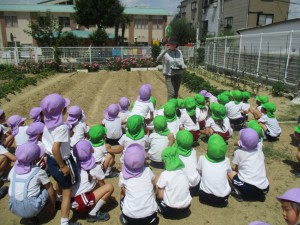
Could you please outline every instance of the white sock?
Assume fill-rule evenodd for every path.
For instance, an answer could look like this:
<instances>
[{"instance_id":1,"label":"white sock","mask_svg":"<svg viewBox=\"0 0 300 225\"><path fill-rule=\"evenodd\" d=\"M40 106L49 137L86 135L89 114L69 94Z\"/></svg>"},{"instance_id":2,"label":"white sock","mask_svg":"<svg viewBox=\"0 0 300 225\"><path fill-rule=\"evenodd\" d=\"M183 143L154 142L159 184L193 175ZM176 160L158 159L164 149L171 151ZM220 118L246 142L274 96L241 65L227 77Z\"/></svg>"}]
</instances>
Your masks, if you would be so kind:
<instances>
[{"instance_id":1,"label":"white sock","mask_svg":"<svg viewBox=\"0 0 300 225\"><path fill-rule=\"evenodd\" d=\"M61 218L61 225L68 225L69 223L69 219L67 218Z\"/></svg>"},{"instance_id":2,"label":"white sock","mask_svg":"<svg viewBox=\"0 0 300 225\"><path fill-rule=\"evenodd\" d=\"M106 202L104 200L100 199L94 207L89 213L89 215L93 216L97 215L96 214L100 209Z\"/></svg>"},{"instance_id":3,"label":"white sock","mask_svg":"<svg viewBox=\"0 0 300 225\"><path fill-rule=\"evenodd\" d=\"M57 193L57 197L56 200L60 202L62 202L62 195L58 194Z\"/></svg>"},{"instance_id":4,"label":"white sock","mask_svg":"<svg viewBox=\"0 0 300 225\"><path fill-rule=\"evenodd\" d=\"M109 175L112 169L112 167L108 167L105 174L106 176Z\"/></svg>"}]
</instances>

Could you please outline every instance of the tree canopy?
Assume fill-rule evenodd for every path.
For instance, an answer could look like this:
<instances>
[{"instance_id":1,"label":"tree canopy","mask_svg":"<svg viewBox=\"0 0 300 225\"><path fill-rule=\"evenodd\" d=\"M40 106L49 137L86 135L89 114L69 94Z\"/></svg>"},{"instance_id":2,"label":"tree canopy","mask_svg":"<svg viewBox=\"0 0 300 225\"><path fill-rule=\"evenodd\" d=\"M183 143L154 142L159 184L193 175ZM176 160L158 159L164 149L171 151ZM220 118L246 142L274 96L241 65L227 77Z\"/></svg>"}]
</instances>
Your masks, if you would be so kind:
<instances>
[{"instance_id":1,"label":"tree canopy","mask_svg":"<svg viewBox=\"0 0 300 225\"><path fill-rule=\"evenodd\" d=\"M189 42L194 42L196 38L196 31L192 26L192 25L187 22L184 18L175 18L170 24L170 25L172 28L170 36L175 36L180 45L183 45Z\"/></svg>"},{"instance_id":2,"label":"tree canopy","mask_svg":"<svg viewBox=\"0 0 300 225\"><path fill-rule=\"evenodd\" d=\"M124 9L119 0L76 0L75 10L76 10L74 17L77 23L84 26L88 28L92 25L97 25L98 29L109 27L113 27L115 25L115 21L119 18L122 13Z\"/></svg>"}]
</instances>

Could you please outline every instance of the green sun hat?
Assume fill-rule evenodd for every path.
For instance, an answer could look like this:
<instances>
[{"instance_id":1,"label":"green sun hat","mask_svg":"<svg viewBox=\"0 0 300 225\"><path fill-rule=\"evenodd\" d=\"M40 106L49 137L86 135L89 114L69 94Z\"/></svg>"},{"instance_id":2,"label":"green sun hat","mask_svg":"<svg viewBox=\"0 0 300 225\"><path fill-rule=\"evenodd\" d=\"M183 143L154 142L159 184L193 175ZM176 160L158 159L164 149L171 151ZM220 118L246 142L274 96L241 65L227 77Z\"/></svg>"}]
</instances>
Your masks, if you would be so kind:
<instances>
[{"instance_id":1,"label":"green sun hat","mask_svg":"<svg viewBox=\"0 0 300 225\"><path fill-rule=\"evenodd\" d=\"M218 95L217 98L218 102L223 105L228 104L226 103L230 102L230 97L227 95L223 93L222 93Z\"/></svg>"},{"instance_id":2,"label":"green sun hat","mask_svg":"<svg viewBox=\"0 0 300 225\"><path fill-rule=\"evenodd\" d=\"M128 128L126 132L126 136L132 139L133 140L138 140L144 137L144 133L143 124L144 121L143 117L142 117L138 115L134 115L129 117L126 123L127 127Z\"/></svg>"},{"instance_id":3,"label":"green sun hat","mask_svg":"<svg viewBox=\"0 0 300 225\"><path fill-rule=\"evenodd\" d=\"M167 122L172 122L176 120L177 118L175 105L172 103L166 103L164 106L164 115L166 118Z\"/></svg>"},{"instance_id":4,"label":"green sun hat","mask_svg":"<svg viewBox=\"0 0 300 225\"><path fill-rule=\"evenodd\" d=\"M166 147L162 152L162 159L165 163L165 169L168 171L175 171L181 169L185 167L184 164L179 157L179 156L175 148L173 147Z\"/></svg>"},{"instance_id":5,"label":"green sun hat","mask_svg":"<svg viewBox=\"0 0 300 225\"><path fill-rule=\"evenodd\" d=\"M174 145L179 155L185 156L186 157L190 156L192 152L193 136L189 131L185 130L180 130L176 135L176 141Z\"/></svg>"},{"instance_id":6,"label":"green sun hat","mask_svg":"<svg viewBox=\"0 0 300 225\"><path fill-rule=\"evenodd\" d=\"M297 125L294 129L295 132L299 134L300 134L300 124L298 127Z\"/></svg>"},{"instance_id":7,"label":"green sun hat","mask_svg":"<svg viewBox=\"0 0 300 225\"><path fill-rule=\"evenodd\" d=\"M263 132L262 128L256 120L250 120L248 123L248 127L251 128L256 131L260 139L260 142L263 134Z\"/></svg>"},{"instance_id":8,"label":"green sun hat","mask_svg":"<svg viewBox=\"0 0 300 225\"><path fill-rule=\"evenodd\" d=\"M276 111L276 107L274 103L270 102L269 102L262 104L262 106L267 112L267 116L270 118L275 118L274 112Z\"/></svg>"},{"instance_id":9,"label":"green sun hat","mask_svg":"<svg viewBox=\"0 0 300 225\"><path fill-rule=\"evenodd\" d=\"M173 103L177 109L178 105L178 99L174 98L171 98L171 100L170 98L168 102L171 103Z\"/></svg>"},{"instance_id":10,"label":"green sun hat","mask_svg":"<svg viewBox=\"0 0 300 225\"><path fill-rule=\"evenodd\" d=\"M196 113L196 103L195 99L191 97L187 97L184 101L185 107L187 112L189 116L194 116Z\"/></svg>"},{"instance_id":11,"label":"green sun hat","mask_svg":"<svg viewBox=\"0 0 300 225\"><path fill-rule=\"evenodd\" d=\"M257 95L256 100L262 104L264 104L268 102L269 102L269 100L267 96L258 96Z\"/></svg>"},{"instance_id":12,"label":"green sun hat","mask_svg":"<svg viewBox=\"0 0 300 225\"><path fill-rule=\"evenodd\" d=\"M208 143L208 150L205 156L207 160L213 163L216 163L221 162L225 160L226 150L227 152L227 146L224 140L221 136L217 134L214 134L209 138Z\"/></svg>"},{"instance_id":13,"label":"green sun hat","mask_svg":"<svg viewBox=\"0 0 300 225\"><path fill-rule=\"evenodd\" d=\"M224 91L220 94L223 94L229 97L230 99L231 95L231 91Z\"/></svg>"},{"instance_id":14,"label":"green sun hat","mask_svg":"<svg viewBox=\"0 0 300 225\"><path fill-rule=\"evenodd\" d=\"M224 105L216 103L212 103L210 104L210 108L212 112L212 113L211 117L215 120L221 120L225 118L226 116L226 109Z\"/></svg>"},{"instance_id":15,"label":"green sun hat","mask_svg":"<svg viewBox=\"0 0 300 225\"><path fill-rule=\"evenodd\" d=\"M154 128L156 132L157 133L161 135L166 136L170 134L170 131L168 127L167 126L167 120L164 116L158 115L154 118L153 122L154 126Z\"/></svg>"},{"instance_id":16,"label":"green sun hat","mask_svg":"<svg viewBox=\"0 0 300 225\"><path fill-rule=\"evenodd\" d=\"M249 102L247 101L251 98L251 94L249 92L246 91L242 92L242 93L244 101Z\"/></svg>"},{"instance_id":17,"label":"green sun hat","mask_svg":"<svg viewBox=\"0 0 300 225\"><path fill-rule=\"evenodd\" d=\"M200 94L195 94L194 99L195 97L196 105L197 107L201 109L205 108L206 106L206 101L204 96Z\"/></svg>"},{"instance_id":18,"label":"green sun hat","mask_svg":"<svg viewBox=\"0 0 300 225\"><path fill-rule=\"evenodd\" d=\"M101 125L95 125L91 127L88 133L89 133L89 139L92 144L93 147L98 147L104 145L104 139L105 135L107 132L107 128Z\"/></svg>"},{"instance_id":19,"label":"green sun hat","mask_svg":"<svg viewBox=\"0 0 300 225\"><path fill-rule=\"evenodd\" d=\"M152 102L154 109L156 107L156 103L157 103L156 99L152 96L150 98L150 102Z\"/></svg>"},{"instance_id":20,"label":"green sun hat","mask_svg":"<svg viewBox=\"0 0 300 225\"><path fill-rule=\"evenodd\" d=\"M243 95L241 91L237 90L233 90L232 92L231 90L231 96L234 98L234 102L237 104L239 104L243 98Z\"/></svg>"},{"instance_id":21,"label":"green sun hat","mask_svg":"<svg viewBox=\"0 0 300 225\"><path fill-rule=\"evenodd\" d=\"M184 100L182 98L178 98L178 108L181 109L185 108Z\"/></svg>"}]
</instances>

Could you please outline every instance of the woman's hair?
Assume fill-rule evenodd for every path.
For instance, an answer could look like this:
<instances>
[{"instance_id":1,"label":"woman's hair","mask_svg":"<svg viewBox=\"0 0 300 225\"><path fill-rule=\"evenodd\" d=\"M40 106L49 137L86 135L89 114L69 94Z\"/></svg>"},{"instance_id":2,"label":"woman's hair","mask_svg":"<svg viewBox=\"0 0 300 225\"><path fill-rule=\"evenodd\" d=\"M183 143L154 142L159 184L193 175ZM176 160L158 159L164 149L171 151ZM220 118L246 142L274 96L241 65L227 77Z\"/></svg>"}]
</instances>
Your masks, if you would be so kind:
<instances>
[{"instance_id":1,"label":"woman's hair","mask_svg":"<svg viewBox=\"0 0 300 225\"><path fill-rule=\"evenodd\" d=\"M219 120L215 120L215 123L219 126L220 126L223 131L225 131L226 126L225 128L223 119Z\"/></svg>"}]
</instances>

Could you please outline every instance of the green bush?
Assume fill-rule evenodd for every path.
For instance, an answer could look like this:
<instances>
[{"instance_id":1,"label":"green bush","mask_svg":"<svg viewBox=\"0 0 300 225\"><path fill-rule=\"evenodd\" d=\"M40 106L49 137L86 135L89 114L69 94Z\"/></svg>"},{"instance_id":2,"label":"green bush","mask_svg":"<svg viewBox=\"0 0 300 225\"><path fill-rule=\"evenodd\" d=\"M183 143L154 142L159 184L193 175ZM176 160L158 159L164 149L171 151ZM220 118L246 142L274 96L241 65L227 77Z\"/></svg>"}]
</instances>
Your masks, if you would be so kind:
<instances>
[{"instance_id":1,"label":"green bush","mask_svg":"<svg viewBox=\"0 0 300 225\"><path fill-rule=\"evenodd\" d=\"M282 96L284 91L284 83L282 81L278 81L273 85L272 90L273 97L274 96Z\"/></svg>"},{"instance_id":2,"label":"green bush","mask_svg":"<svg viewBox=\"0 0 300 225\"><path fill-rule=\"evenodd\" d=\"M151 55L154 61L156 61L156 59L160 53L161 49L162 48L158 45L152 45L151 50Z\"/></svg>"}]
</instances>

